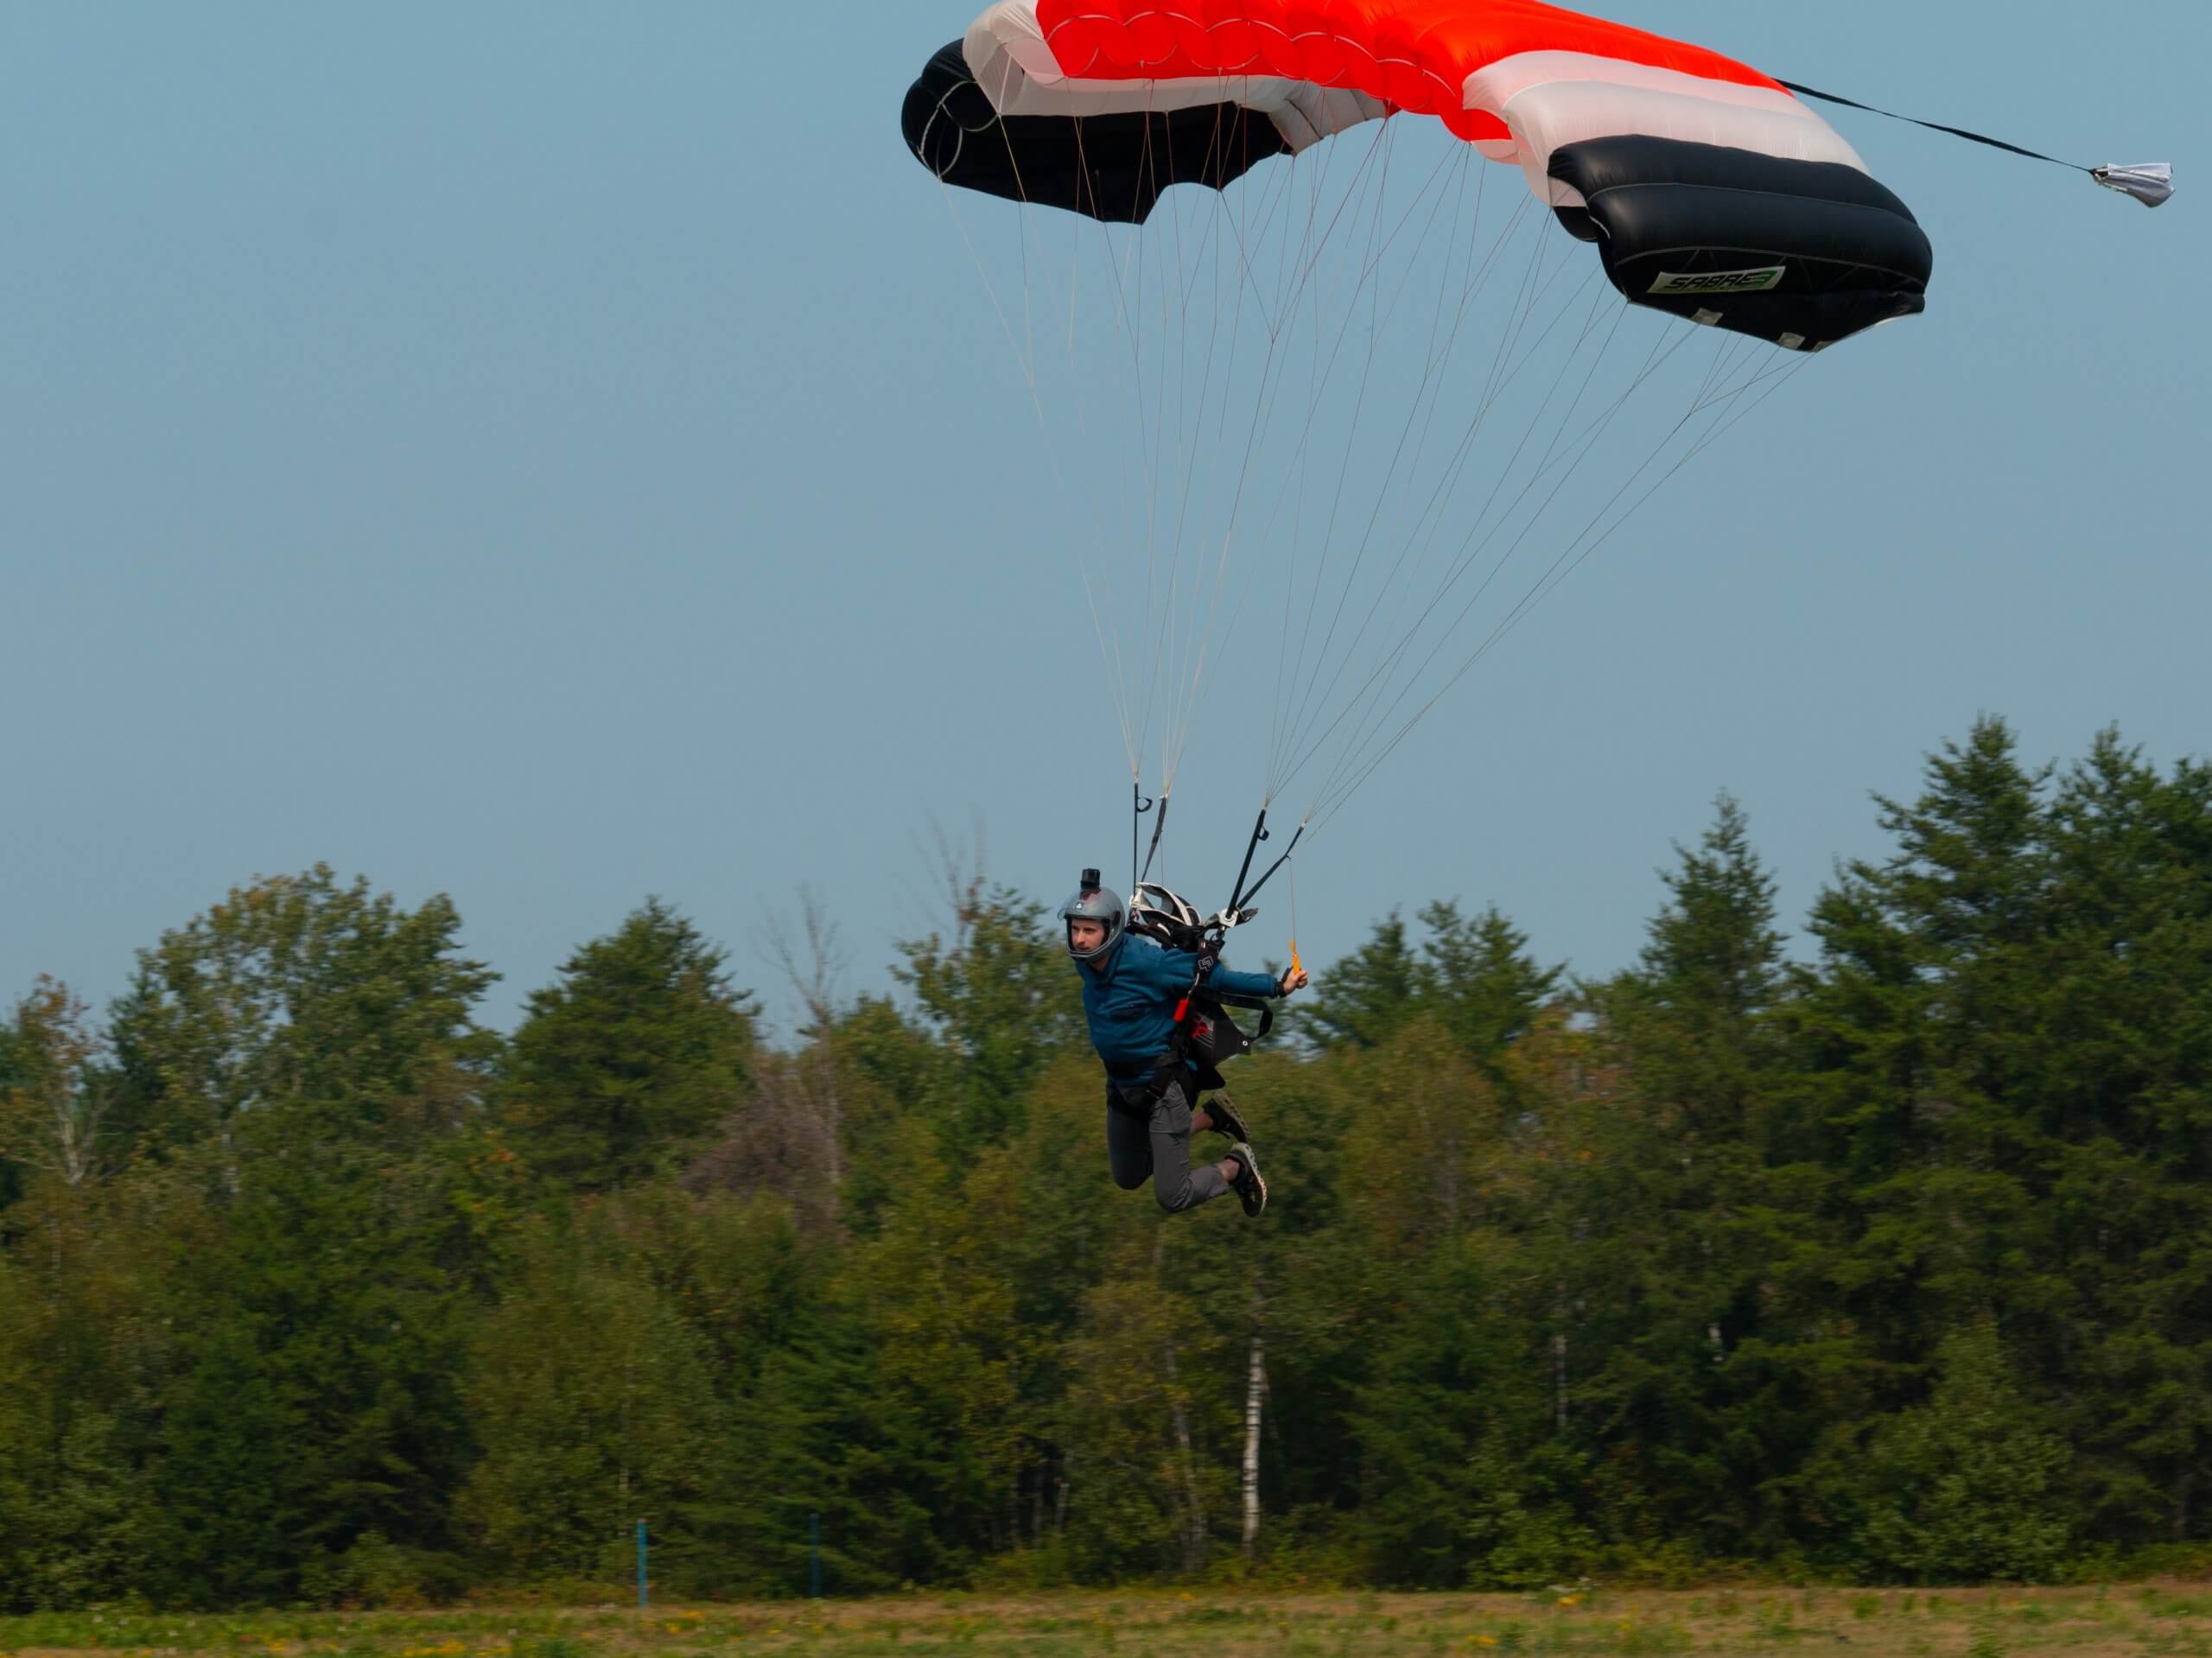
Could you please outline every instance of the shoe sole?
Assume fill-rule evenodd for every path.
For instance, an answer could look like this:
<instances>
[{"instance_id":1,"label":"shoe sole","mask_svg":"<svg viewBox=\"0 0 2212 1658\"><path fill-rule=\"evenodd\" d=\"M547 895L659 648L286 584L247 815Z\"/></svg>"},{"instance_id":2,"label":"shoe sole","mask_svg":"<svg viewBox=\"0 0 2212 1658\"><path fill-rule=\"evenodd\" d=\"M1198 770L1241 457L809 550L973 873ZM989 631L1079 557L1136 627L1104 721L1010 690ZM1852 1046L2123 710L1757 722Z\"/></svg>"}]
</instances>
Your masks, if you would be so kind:
<instances>
[{"instance_id":1,"label":"shoe sole","mask_svg":"<svg viewBox=\"0 0 2212 1658\"><path fill-rule=\"evenodd\" d=\"M1265 1178L1257 1166L1255 1155L1248 1143L1239 1142L1231 1154L1237 1157L1249 1182L1249 1190L1240 1189L1238 1194L1247 1218L1257 1218L1264 1210L1268 1197Z\"/></svg>"},{"instance_id":2,"label":"shoe sole","mask_svg":"<svg viewBox=\"0 0 2212 1658\"><path fill-rule=\"evenodd\" d=\"M1213 1122L1212 1132L1221 1134L1235 1143L1249 1143L1250 1132L1235 1107L1217 1098L1208 1102L1206 1109Z\"/></svg>"}]
</instances>

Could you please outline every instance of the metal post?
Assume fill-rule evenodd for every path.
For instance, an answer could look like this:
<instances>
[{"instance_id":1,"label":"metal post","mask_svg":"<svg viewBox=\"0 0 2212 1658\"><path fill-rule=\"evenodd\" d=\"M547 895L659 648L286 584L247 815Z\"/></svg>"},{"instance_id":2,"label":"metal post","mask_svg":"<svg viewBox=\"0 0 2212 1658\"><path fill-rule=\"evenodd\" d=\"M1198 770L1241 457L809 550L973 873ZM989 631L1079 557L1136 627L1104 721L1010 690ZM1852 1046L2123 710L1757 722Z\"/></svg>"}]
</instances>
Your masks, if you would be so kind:
<instances>
[{"instance_id":1,"label":"metal post","mask_svg":"<svg viewBox=\"0 0 2212 1658\"><path fill-rule=\"evenodd\" d=\"M649 1601L648 1536L646 1521L641 1518L636 1523L636 1566L638 1604L640 1610L646 1609Z\"/></svg>"},{"instance_id":2,"label":"metal post","mask_svg":"<svg viewBox=\"0 0 2212 1658\"><path fill-rule=\"evenodd\" d=\"M819 1517L817 1513L810 1513L810 1598L818 1600L822 1596Z\"/></svg>"}]
</instances>

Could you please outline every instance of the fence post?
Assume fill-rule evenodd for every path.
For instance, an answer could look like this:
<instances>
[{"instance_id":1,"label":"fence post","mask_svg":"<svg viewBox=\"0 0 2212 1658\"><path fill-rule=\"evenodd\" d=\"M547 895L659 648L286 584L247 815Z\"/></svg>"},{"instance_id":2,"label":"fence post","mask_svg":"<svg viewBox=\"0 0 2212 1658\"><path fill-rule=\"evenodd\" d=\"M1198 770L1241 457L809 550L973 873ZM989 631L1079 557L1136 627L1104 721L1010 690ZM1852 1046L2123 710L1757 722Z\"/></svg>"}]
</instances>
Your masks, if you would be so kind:
<instances>
[{"instance_id":1,"label":"fence post","mask_svg":"<svg viewBox=\"0 0 2212 1658\"><path fill-rule=\"evenodd\" d=\"M636 1524L636 1566L638 1604L640 1610L647 1608L649 1602L648 1549L647 1523L642 1517Z\"/></svg>"}]
</instances>

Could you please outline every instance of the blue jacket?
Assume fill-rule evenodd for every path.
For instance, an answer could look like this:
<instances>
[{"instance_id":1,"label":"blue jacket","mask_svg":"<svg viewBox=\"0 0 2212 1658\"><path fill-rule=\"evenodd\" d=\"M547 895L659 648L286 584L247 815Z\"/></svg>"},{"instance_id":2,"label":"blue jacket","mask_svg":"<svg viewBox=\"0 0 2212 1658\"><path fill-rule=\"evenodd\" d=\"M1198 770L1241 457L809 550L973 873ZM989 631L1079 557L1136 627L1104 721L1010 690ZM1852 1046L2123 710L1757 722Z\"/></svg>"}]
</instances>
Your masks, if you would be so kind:
<instances>
[{"instance_id":1,"label":"blue jacket","mask_svg":"<svg viewBox=\"0 0 2212 1658\"><path fill-rule=\"evenodd\" d=\"M1192 953L1166 949L1149 938L1126 934L1115 945L1103 970L1085 962L1076 962L1090 1039L1109 1077L1117 1083L1133 1086L1148 1077L1170 1043L1174 1007L1190 988L1198 958ZM1207 986L1218 994L1247 998L1273 998L1281 995L1280 982L1264 973L1239 972L1217 964Z\"/></svg>"}]
</instances>

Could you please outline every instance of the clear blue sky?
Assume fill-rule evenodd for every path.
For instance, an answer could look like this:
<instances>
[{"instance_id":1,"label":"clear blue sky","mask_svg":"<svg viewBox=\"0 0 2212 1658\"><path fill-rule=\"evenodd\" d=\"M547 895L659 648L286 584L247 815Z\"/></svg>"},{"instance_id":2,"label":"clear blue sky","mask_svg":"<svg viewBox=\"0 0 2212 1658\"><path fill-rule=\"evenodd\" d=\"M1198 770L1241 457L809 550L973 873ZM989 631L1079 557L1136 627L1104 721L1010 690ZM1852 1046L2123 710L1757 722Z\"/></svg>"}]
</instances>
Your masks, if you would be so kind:
<instances>
[{"instance_id":1,"label":"clear blue sky","mask_svg":"<svg viewBox=\"0 0 2212 1658\"><path fill-rule=\"evenodd\" d=\"M78 6L0 3L0 698L8 740L0 837L0 992L51 971L100 1002L123 988L134 952L252 875L327 861L410 900L450 893L474 951L506 975L486 1010L500 1024L571 949L658 893L731 947L740 979L773 988L752 935L810 882L843 926L850 990L883 986L893 939L931 924L930 825L986 835L990 872L1055 902L1080 864L1125 858L1128 774L1079 596L1042 494L1017 481L1036 435L971 260L896 124L906 82L978 3ZM2109 721L2163 762L2212 750L2212 561L2202 503L2212 454L2206 8L2150 0L2109 32L2075 5L1642 0L1611 15L1728 51L1773 73L2091 162L2173 160L2181 194L2156 214L2056 170L1844 111L1834 121L1917 212L1939 254L1929 314L1821 358L1707 469L1685 474L1465 681L1300 862L1300 948L1320 965L1390 909L1444 896L1503 905L1548 958L1600 973L1633 956L1673 841L1694 839L1724 787L1744 800L1794 923L1836 858L1879 848L1868 790L1910 791L1922 753L1988 710L2014 721L2031 757L2072 757ZM1249 773L1180 797L1178 874L1217 902L1255 802Z\"/></svg>"}]
</instances>

